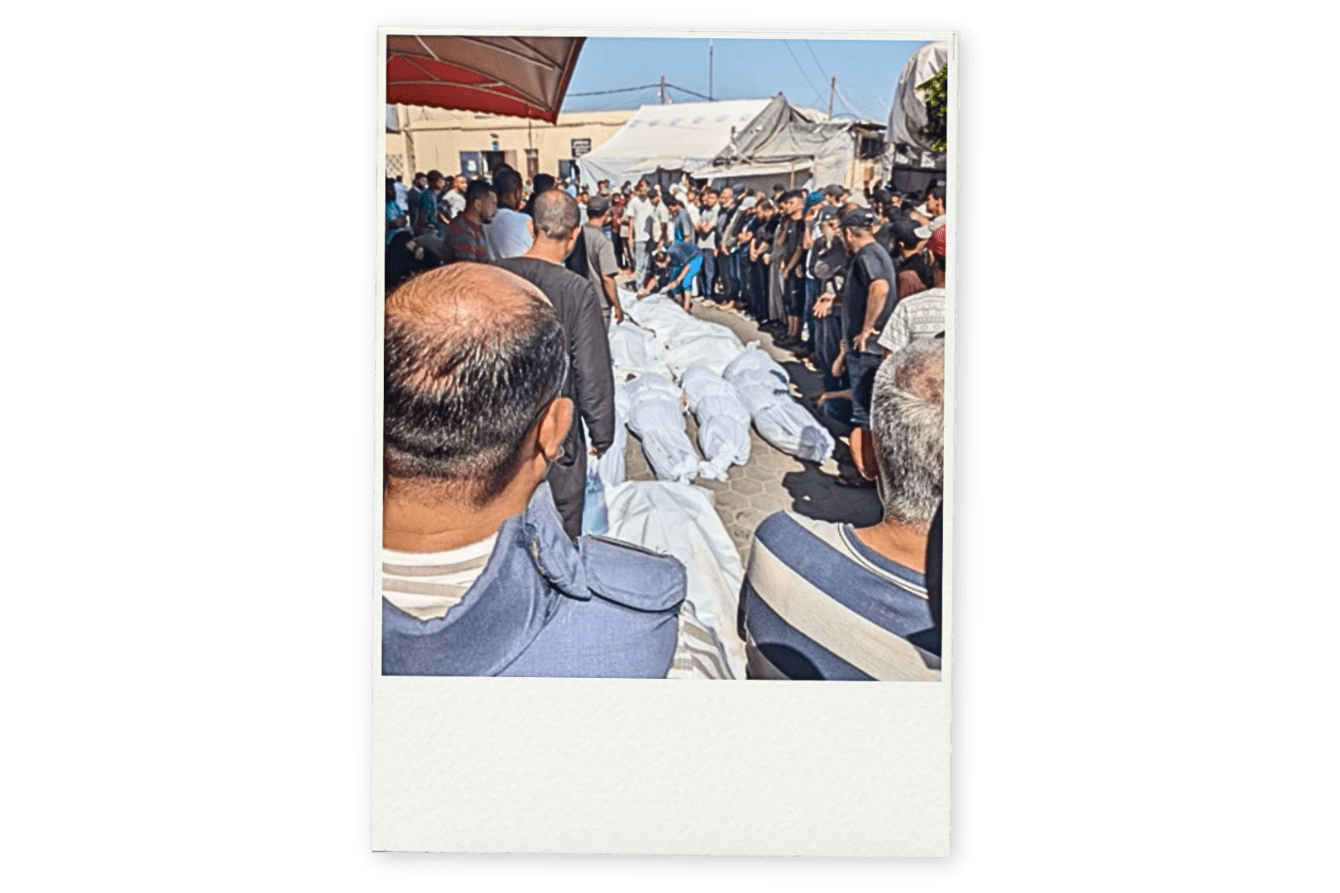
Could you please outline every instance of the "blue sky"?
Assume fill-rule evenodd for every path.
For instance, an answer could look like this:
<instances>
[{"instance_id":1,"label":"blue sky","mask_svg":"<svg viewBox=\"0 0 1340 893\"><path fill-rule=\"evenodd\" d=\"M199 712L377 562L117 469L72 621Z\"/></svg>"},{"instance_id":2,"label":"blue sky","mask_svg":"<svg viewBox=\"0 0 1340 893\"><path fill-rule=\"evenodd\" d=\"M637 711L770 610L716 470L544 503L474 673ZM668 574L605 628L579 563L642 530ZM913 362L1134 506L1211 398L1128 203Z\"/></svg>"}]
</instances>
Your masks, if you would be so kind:
<instances>
[{"instance_id":1,"label":"blue sky","mask_svg":"<svg viewBox=\"0 0 1340 893\"><path fill-rule=\"evenodd\" d=\"M713 99L767 98L781 91L792 104L827 110L830 76L838 76L838 94L833 106L835 118L858 116L886 122L893 93L904 64L922 42L860 40L756 39L713 39ZM563 107L564 112L633 108L658 101L655 87L632 92L593 96L574 95L657 83L661 75L671 84L706 95L708 91L708 38L630 38L590 37L583 46ZM672 89L667 94L679 102L702 101L697 97Z\"/></svg>"}]
</instances>

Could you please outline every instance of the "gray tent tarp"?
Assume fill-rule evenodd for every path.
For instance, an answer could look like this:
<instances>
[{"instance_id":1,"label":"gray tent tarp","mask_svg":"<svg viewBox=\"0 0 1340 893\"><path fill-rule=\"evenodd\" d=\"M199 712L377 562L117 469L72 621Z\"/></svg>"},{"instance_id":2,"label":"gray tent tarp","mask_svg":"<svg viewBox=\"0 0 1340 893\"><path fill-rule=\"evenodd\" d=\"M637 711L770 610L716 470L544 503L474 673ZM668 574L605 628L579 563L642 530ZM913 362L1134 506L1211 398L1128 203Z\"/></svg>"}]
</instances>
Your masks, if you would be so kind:
<instances>
[{"instance_id":1,"label":"gray tent tarp","mask_svg":"<svg viewBox=\"0 0 1340 893\"><path fill-rule=\"evenodd\" d=\"M946 167L946 157L931 150L931 141L920 132L928 121L925 102L918 88L948 64L949 49L946 40L926 44L919 48L906 63L896 88L890 112L887 134L887 147L882 166L887 173L886 178L898 189L919 191L930 183L942 180Z\"/></svg>"},{"instance_id":2,"label":"gray tent tarp","mask_svg":"<svg viewBox=\"0 0 1340 893\"><path fill-rule=\"evenodd\" d=\"M709 164L693 172L693 176L702 179L745 179L754 175L776 176L783 171L795 171L796 185L808 181L817 186L844 182L855 154L851 122L816 121L790 104L780 92L768 104Z\"/></svg>"}]
</instances>

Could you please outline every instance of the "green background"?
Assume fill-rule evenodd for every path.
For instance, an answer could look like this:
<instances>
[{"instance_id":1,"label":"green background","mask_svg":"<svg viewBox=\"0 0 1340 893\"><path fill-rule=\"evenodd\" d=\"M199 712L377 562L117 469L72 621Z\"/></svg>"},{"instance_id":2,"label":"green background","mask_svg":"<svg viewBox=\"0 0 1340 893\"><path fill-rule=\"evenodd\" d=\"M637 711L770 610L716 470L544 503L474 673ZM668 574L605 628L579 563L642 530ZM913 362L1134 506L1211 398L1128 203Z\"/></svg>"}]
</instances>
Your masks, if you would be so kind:
<instances>
[{"instance_id":1,"label":"green background","mask_svg":"<svg viewBox=\"0 0 1340 893\"><path fill-rule=\"evenodd\" d=\"M370 371L360 368L364 201L363 34L382 6L337 2L298 11L274 4L66 8L9 13L12 147L9 258L9 649L8 871L17 889L107 886L340 889L442 884L369 874L354 851L359 577L360 392ZM1299 682L1326 679L1320 635L1336 585L1305 562L1329 554L1329 402L1307 392L1326 382L1333 282L1304 272L1330 255L1329 95L1308 99L1308 86L1329 84L1328 22L1284 4L1184 14L1171 4L955 4L924 11L970 21L985 45L984 232L982 236L980 538L978 557L976 852L957 889L1130 887L1312 885L1305 863L1332 825L1323 781L1333 695L1310 700ZM891 4L852 0L843 19L799 24L895 28ZM480 880L453 882L475 888L611 889L614 882ZM685 2L665 24L704 25L725 4ZM806 16L813 6L790 0L764 8ZM514 2L509 12L551 12L552 4ZM631 4L581 4L626 13Z\"/></svg>"}]
</instances>

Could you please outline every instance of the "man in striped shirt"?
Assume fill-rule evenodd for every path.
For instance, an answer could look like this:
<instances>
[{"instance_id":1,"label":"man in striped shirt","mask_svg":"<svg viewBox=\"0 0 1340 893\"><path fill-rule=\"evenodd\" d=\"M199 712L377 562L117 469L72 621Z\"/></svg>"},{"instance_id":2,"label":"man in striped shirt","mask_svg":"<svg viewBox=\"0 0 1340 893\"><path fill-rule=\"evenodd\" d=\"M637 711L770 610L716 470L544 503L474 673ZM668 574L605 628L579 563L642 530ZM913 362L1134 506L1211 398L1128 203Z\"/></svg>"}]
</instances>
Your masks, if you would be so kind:
<instances>
[{"instance_id":1,"label":"man in striped shirt","mask_svg":"<svg viewBox=\"0 0 1340 893\"><path fill-rule=\"evenodd\" d=\"M816 521L787 512L770 515L756 531L740 604L740 634L746 640L749 678L938 681L940 677L939 630L929 601L926 575L929 528L943 497L944 340L918 341L884 361L874 377L870 431L854 429L851 446L859 472L877 482L883 505L883 520L866 528Z\"/></svg>"},{"instance_id":2,"label":"man in striped shirt","mask_svg":"<svg viewBox=\"0 0 1340 893\"><path fill-rule=\"evenodd\" d=\"M484 227L492 221L498 209L496 192L493 186L483 179L470 182L465 191L465 205L463 210L453 218L446 228L445 239L453 260L485 262L489 260Z\"/></svg>"}]
</instances>

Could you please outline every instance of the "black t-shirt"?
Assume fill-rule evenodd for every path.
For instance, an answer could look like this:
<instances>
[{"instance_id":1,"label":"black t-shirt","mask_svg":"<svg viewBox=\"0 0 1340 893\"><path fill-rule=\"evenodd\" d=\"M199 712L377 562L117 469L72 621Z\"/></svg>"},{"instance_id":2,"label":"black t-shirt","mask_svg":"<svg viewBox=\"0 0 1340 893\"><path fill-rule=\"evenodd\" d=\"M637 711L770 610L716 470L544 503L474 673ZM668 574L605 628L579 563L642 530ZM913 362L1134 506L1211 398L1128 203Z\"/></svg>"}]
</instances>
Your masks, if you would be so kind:
<instances>
[{"instance_id":1,"label":"black t-shirt","mask_svg":"<svg viewBox=\"0 0 1340 893\"><path fill-rule=\"evenodd\" d=\"M874 234L877 243L892 255L894 251L894 235L892 222L888 221L883 224Z\"/></svg>"},{"instance_id":2,"label":"black t-shirt","mask_svg":"<svg viewBox=\"0 0 1340 893\"><path fill-rule=\"evenodd\" d=\"M845 337L851 343L862 330L867 307L867 298L870 285L878 279L884 279L889 289L882 309L875 322L875 330L882 330L887 323L896 302L896 278L893 261L887 251L874 241L863 246L853 257L846 278L843 299L844 331Z\"/></svg>"},{"instance_id":3,"label":"black t-shirt","mask_svg":"<svg viewBox=\"0 0 1340 893\"><path fill-rule=\"evenodd\" d=\"M803 241L804 230L806 225L803 220L793 220L788 217L785 221L786 228L782 244L783 262L789 259Z\"/></svg>"},{"instance_id":4,"label":"black t-shirt","mask_svg":"<svg viewBox=\"0 0 1340 893\"><path fill-rule=\"evenodd\" d=\"M740 229L742 234L746 232L750 234L751 241L748 244L752 246L761 238L761 227L762 221L756 216L751 216L742 225ZM744 259L748 260L747 252Z\"/></svg>"},{"instance_id":5,"label":"black t-shirt","mask_svg":"<svg viewBox=\"0 0 1340 893\"><path fill-rule=\"evenodd\" d=\"M764 254L773 254L773 244L780 219L776 215L767 220L756 230L755 239L765 246L759 252L759 262L761 263Z\"/></svg>"}]
</instances>

